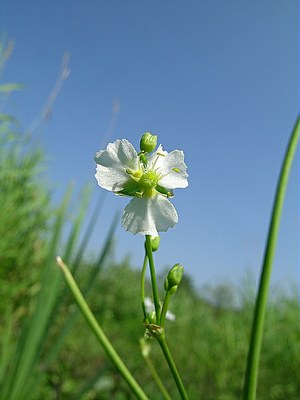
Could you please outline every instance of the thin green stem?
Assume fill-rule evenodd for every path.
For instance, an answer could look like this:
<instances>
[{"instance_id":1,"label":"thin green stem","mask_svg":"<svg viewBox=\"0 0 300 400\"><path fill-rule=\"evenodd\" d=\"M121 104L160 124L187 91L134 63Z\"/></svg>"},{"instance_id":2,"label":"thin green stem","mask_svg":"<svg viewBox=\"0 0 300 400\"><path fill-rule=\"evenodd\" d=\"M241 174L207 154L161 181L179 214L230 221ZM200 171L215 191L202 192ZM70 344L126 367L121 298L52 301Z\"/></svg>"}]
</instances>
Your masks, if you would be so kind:
<instances>
[{"instance_id":1,"label":"thin green stem","mask_svg":"<svg viewBox=\"0 0 300 400\"><path fill-rule=\"evenodd\" d=\"M165 387L156 370L149 356L150 355L143 355L145 362L154 380L163 396L165 400L172 400Z\"/></svg>"},{"instance_id":2,"label":"thin green stem","mask_svg":"<svg viewBox=\"0 0 300 400\"><path fill-rule=\"evenodd\" d=\"M102 330L96 319L92 313L74 279L66 264L62 261L60 257L57 257L57 262L63 273L65 281L71 292L80 310L89 326L94 333L100 343L104 349L107 355L110 359L136 396L141 400L148 400L148 398L142 389L138 384L117 353Z\"/></svg>"},{"instance_id":3,"label":"thin green stem","mask_svg":"<svg viewBox=\"0 0 300 400\"><path fill-rule=\"evenodd\" d=\"M168 310L169 303L171 296L171 294L169 290L166 292L162 308L160 320L159 326L160 324L163 328L165 323L166 314Z\"/></svg>"},{"instance_id":4,"label":"thin green stem","mask_svg":"<svg viewBox=\"0 0 300 400\"><path fill-rule=\"evenodd\" d=\"M253 322L246 369L243 396L244 400L254 400L256 396L257 380L261 349L265 316L269 285L271 276L273 262L276 246L281 215L287 186L289 176L293 160L296 152L300 131L300 118L298 116L288 145L281 169L274 201L268 236L261 275L258 293L256 300Z\"/></svg>"},{"instance_id":5,"label":"thin green stem","mask_svg":"<svg viewBox=\"0 0 300 400\"><path fill-rule=\"evenodd\" d=\"M163 352L170 369L173 376L178 389L181 396L181 399L186 400L188 400L188 396L186 392L182 381L176 366L169 350L164 334L160 335L162 336L157 337L157 339Z\"/></svg>"},{"instance_id":6,"label":"thin green stem","mask_svg":"<svg viewBox=\"0 0 300 400\"><path fill-rule=\"evenodd\" d=\"M141 300L142 308L144 316L144 320L146 320L147 316L145 304L145 279L147 263L148 257L147 259L147 254L145 254L142 270L141 277Z\"/></svg>"},{"instance_id":7,"label":"thin green stem","mask_svg":"<svg viewBox=\"0 0 300 400\"><path fill-rule=\"evenodd\" d=\"M160 319L160 308L158 292L157 286L156 279L155 267L154 262L152 250L151 237L150 235L146 235L146 249L148 260L149 260L150 272L152 287L154 304L155 308L156 316L156 318L157 324Z\"/></svg>"}]
</instances>

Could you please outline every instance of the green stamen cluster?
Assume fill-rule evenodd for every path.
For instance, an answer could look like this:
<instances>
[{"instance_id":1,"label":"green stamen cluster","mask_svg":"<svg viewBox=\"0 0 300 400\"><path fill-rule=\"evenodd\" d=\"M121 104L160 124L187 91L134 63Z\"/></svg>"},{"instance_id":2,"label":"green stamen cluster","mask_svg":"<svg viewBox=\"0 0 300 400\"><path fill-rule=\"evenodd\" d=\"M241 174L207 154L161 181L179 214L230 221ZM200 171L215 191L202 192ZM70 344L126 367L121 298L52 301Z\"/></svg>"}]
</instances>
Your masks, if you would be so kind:
<instances>
[{"instance_id":1,"label":"green stamen cluster","mask_svg":"<svg viewBox=\"0 0 300 400\"><path fill-rule=\"evenodd\" d=\"M158 183L159 178L159 174L158 174L154 171L150 170L150 171L145 172L141 177L138 182L142 187L147 188L155 188Z\"/></svg>"}]
</instances>

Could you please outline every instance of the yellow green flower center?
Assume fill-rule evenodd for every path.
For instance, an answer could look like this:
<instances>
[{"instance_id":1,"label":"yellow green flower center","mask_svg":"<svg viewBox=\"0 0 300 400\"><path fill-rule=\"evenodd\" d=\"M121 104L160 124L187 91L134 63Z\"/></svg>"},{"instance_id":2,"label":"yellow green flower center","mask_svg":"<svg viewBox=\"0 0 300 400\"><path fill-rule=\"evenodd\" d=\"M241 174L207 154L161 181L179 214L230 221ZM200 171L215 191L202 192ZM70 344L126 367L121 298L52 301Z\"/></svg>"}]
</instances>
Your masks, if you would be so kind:
<instances>
[{"instance_id":1,"label":"yellow green flower center","mask_svg":"<svg viewBox=\"0 0 300 400\"><path fill-rule=\"evenodd\" d=\"M140 178L138 182L143 188L148 189L156 187L160 177L158 173L152 170L145 172Z\"/></svg>"}]
</instances>

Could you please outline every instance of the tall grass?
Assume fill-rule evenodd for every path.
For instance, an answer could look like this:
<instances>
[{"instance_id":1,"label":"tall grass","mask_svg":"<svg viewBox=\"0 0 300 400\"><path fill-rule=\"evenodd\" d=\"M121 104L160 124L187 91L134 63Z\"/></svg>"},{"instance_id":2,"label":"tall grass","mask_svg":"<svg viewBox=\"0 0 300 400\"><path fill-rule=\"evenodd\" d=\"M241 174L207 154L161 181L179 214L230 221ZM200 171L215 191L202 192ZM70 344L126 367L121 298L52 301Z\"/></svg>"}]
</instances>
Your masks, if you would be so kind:
<instances>
[{"instance_id":1,"label":"tall grass","mask_svg":"<svg viewBox=\"0 0 300 400\"><path fill-rule=\"evenodd\" d=\"M86 219L86 213L90 198L90 190L84 189L68 237L65 237L65 227L70 211L71 189L69 188L60 206L56 207L51 206L49 191L42 183L41 172L44 166L44 156L42 151L35 146L30 135L20 133L15 119L3 111L0 115L0 280L0 393L3 400L17 400L37 398L49 364L53 361L61 348L76 316L72 313L66 316L64 324L59 332L49 340L55 322L55 317L64 304L64 297L68 298L61 280L61 275L54 260L59 251L68 260L72 260L77 269L83 262L83 256L87 246L101 208L101 202L97 205L83 239L79 243L79 237ZM99 252L97 259L88 270L89 282L86 292L92 288L95 278L105 263L111 249L115 226L113 222L103 247ZM0 96L21 88L16 84L0 84ZM0 48L0 67L10 54L3 44ZM46 348L50 357L43 357Z\"/></svg>"},{"instance_id":2,"label":"tall grass","mask_svg":"<svg viewBox=\"0 0 300 400\"><path fill-rule=\"evenodd\" d=\"M171 305L171 311L176 314L176 322L167 321L167 328L171 339L170 346L176 362L181 369L190 398L197 400L201 398L209 400L222 399L239 400L242 396L243 380L249 340L252 315L255 298L248 295L248 287L235 288L228 286L226 290L236 296L239 306L233 308L230 297L224 296L224 285L209 292L205 288L195 291L191 281L185 279ZM133 269L127 260L118 265L111 265L103 270L88 298L90 306L105 332L109 332L109 336L119 354L126 360L126 364L151 399L158 399L162 398L137 348L139 340L144 334L143 326L136 321L143 318L139 303L140 295L139 288L140 272ZM300 307L296 291L289 295L282 293L274 296L267 309L265 330L257 396L257 400L298 399L300 392L300 384L298 378L298 366L300 362L300 342L296 339L300 332ZM87 391L88 395L95 399L134 398L111 365L105 361L105 356L101 350L97 351L97 342L91 339L90 343L77 340L71 331L67 343L73 342L80 346L80 355L74 350L73 361L83 357L89 366L82 372L81 366L70 368L65 372L75 393L76 381L75 376L94 378L94 386ZM178 396L167 367L161 361L160 351L153 341L150 356L171 397L177 400ZM76 332L76 336L85 331L84 325L78 324ZM84 274L79 274L79 282L85 282ZM62 394L66 390L62 385Z\"/></svg>"},{"instance_id":3,"label":"tall grass","mask_svg":"<svg viewBox=\"0 0 300 400\"><path fill-rule=\"evenodd\" d=\"M66 245L62 249L61 242L71 195L69 189L62 203L56 210L50 210L49 197L36 178L37 168L42 160L41 152L34 150L24 151L23 142L24 137L21 136L1 147L1 205L1 225L0 286L2 302L1 323L1 348L0 371L1 399L27 399L34 398L37 391L37 386L42 379L39 364L43 349L48 343L48 338L54 314L58 312L64 295L61 285L61 277L55 262L55 257L60 250L67 259L76 259L79 264L88 241L86 234L77 253L78 238L85 216L87 201L82 201L68 238L65 239ZM89 287L103 264L111 246L115 223L109 232L105 245L89 273ZM52 352L48 349L52 359L63 344L66 330L64 328L61 333L54 338ZM65 326L69 326L73 317L66 318ZM99 206L96 211L99 215Z\"/></svg>"}]
</instances>

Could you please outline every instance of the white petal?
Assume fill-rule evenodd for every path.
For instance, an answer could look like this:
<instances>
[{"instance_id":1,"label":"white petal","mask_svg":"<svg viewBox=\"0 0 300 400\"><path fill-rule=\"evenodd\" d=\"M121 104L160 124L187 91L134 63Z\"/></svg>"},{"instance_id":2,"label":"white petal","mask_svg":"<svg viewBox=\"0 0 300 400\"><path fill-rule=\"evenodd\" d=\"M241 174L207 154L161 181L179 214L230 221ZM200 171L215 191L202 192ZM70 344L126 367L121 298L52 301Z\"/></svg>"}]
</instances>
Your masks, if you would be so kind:
<instances>
[{"instance_id":1,"label":"white petal","mask_svg":"<svg viewBox=\"0 0 300 400\"><path fill-rule=\"evenodd\" d=\"M175 314L170 311L167 311L166 315L166 319L168 319L170 321L175 321L176 319L176 318Z\"/></svg>"},{"instance_id":2,"label":"white petal","mask_svg":"<svg viewBox=\"0 0 300 400\"><path fill-rule=\"evenodd\" d=\"M155 153L150 156L148 163L150 168L154 167L163 177L159 180L159 185L160 185L167 189L184 188L188 186L188 182L187 180L188 174L186 173L187 167L184 161L184 155L183 151L175 150L169 153L163 150L161 144ZM159 154L163 154L163 156L159 156Z\"/></svg>"},{"instance_id":3,"label":"white petal","mask_svg":"<svg viewBox=\"0 0 300 400\"><path fill-rule=\"evenodd\" d=\"M144 302L147 314L148 313L149 313L153 311L155 311L155 307L153 302L152 302L151 298L147 297L145 297Z\"/></svg>"},{"instance_id":4,"label":"white petal","mask_svg":"<svg viewBox=\"0 0 300 400\"><path fill-rule=\"evenodd\" d=\"M98 185L107 190L112 191L117 191L122 190L125 184L128 179L128 174L122 169L105 168L100 165L96 165L96 172L95 176L97 180L98 184Z\"/></svg>"},{"instance_id":5,"label":"white petal","mask_svg":"<svg viewBox=\"0 0 300 400\"><path fill-rule=\"evenodd\" d=\"M128 181L129 177L126 171L127 168L135 170L138 169L138 156L136 151L131 143L124 139L120 140L117 140L113 143L109 143L106 150L103 150L96 153L95 160L97 164L96 172L95 176L100 187L112 191L116 191L121 190L126 182Z\"/></svg>"},{"instance_id":6,"label":"white petal","mask_svg":"<svg viewBox=\"0 0 300 400\"><path fill-rule=\"evenodd\" d=\"M153 301L152 303L152 299L148 297L145 297L144 302L146 310L147 315L148 314L151 312L155 311L155 307ZM170 321L175 321L176 319L176 318L175 314L168 310L166 313L166 319Z\"/></svg>"},{"instance_id":7,"label":"white petal","mask_svg":"<svg viewBox=\"0 0 300 400\"><path fill-rule=\"evenodd\" d=\"M133 198L123 211L122 220L122 226L128 231L134 234L138 234L158 236L158 232L167 230L175 225L178 221L178 216L176 210L169 200L163 196L157 195L149 198Z\"/></svg>"},{"instance_id":8,"label":"white petal","mask_svg":"<svg viewBox=\"0 0 300 400\"><path fill-rule=\"evenodd\" d=\"M162 179L159 182L160 185L166 188L171 189L180 188L184 188L188 186L188 182L187 179L188 175L186 171L187 167L184 161L184 152L179 150L175 150L166 154L164 158L164 162L159 171L159 173L163 175Z\"/></svg>"}]
</instances>

